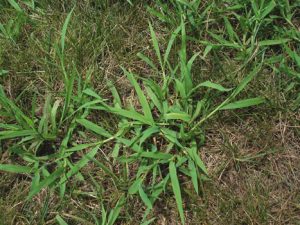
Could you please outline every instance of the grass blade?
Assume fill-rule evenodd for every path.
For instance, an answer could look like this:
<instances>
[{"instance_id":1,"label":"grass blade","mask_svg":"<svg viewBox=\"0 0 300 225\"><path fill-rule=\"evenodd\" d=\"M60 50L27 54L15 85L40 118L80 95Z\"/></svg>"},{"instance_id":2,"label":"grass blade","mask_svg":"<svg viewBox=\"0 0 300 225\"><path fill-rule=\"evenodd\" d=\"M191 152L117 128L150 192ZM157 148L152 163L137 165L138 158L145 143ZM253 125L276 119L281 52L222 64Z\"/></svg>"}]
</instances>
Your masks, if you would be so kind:
<instances>
[{"instance_id":1,"label":"grass blade","mask_svg":"<svg viewBox=\"0 0 300 225\"><path fill-rule=\"evenodd\" d=\"M42 189L47 187L53 183L55 181L63 174L65 168L61 167L47 177L41 182L33 188L32 189L30 192L28 197L27 198L27 199L31 199L34 195L38 194Z\"/></svg>"},{"instance_id":2,"label":"grass blade","mask_svg":"<svg viewBox=\"0 0 300 225\"><path fill-rule=\"evenodd\" d=\"M151 202L147 195L144 191L142 187L141 186L140 184L139 189L139 194L142 200L145 204L147 207L147 208L152 209L153 207Z\"/></svg>"},{"instance_id":3,"label":"grass blade","mask_svg":"<svg viewBox=\"0 0 300 225\"><path fill-rule=\"evenodd\" d=\"M0 171L2 171L14 173L20 173L29 174L31 173L33 169L30 167L17 165L5 164L0 164Z\"/></svg>"},{"instance_id":4,"label":"grass blade","mask_svg":"<svg viewBox=\"0 0 300 225\"><path fill-rule=\"evenodd\" d=\"M13 8L19 12L23 12L23 11L19 5L15 0L8 0L8 1Z\"/></svg>"},{"instance_id":5,"label":"grass blade","mask_svg":"<svg viewBox=\"0 0 300 225\"><path fill-rule=\"evenodd\" d=\"M162 69L163 69L163 65L162 58L159 46L158 40L153 28L153 27L149 21L149 25L151 37L154 49L158 58L160 64Z\"/></svg>"},{"instance_id":6,"label":"grass blade","mask_svg":"<svg viewBox=\"0 0 300 225\"><path fill-rule=\"evenodd\" d=\"M67 29L71 18L71 16L74 10L74 7L68 14L66 18L62 29L61 36L61 50L62 54L63 54L65 47L65 41Z\"/></svg>"},{"instance_id":7,"label":"grass blade","mask_svg":"<svg viewBox=\"0 0 300 225\"><path fill-rule=\"evenodd\" d=\"M125 202L125 196L123 195L119 200L116 205L114 209L112 209L109 215L107 225L111 225L115 224L116 221L119 216L121 209Z\"/></svg>"},{"instance_id":8,"label":"grass blade","mask_svg":"<svg viewBox=\"0 0 300 225\"><path fill-rule=\"evenodd\" d=\"M170 39L168 43L168 45L166 51L164 55L164 66L167 63L169 56L171 50L174 42L177 36L181 29L181 26L179 26L172 34Z\"/></svg>"},{"instance_id":9,"label":"grass blade","mask_svg":"<svg viewBox=\"0 0 300 225\"><path fill-rule=\"evenodd\" d=\"M107 131L103 128L94 123L89 121L85 119L77 119L76 122L83 126L87 129L93 131L95 133L108 138L112 137L112 135Z\"/></svg>"},{"instance_id":10,"label":"grass blade","mask_svg":"<svg viewBox=\"0 0 300 225\"><path fill-rule=\"evenodd\" d=\"M195 190L198 195L199 193L198 182L197 171L196 167L193 161L191 160L189 160L188 166L192 180L193 185Z\"/></svg>"},{"instance_id":11,"label":"grass blade","mask_svg":"<svg viewBox=\"0 0 300 225\"><path fill-rule=\"evenodd\" d=\"M230 103L222 107L221 110L223 110L238 109L243 108L253 106L261 104L265 102L265 99L259 97L257 98L246 99Z\"/></svg>"},{"instance_id":12,"label":"grass blade","mask_svg":"<svg viewBox=\"0 0 300 225\"><path fill-rule=\"evenodd\" d=\"M68 225L63 219L61 216L57 215L55 218L56 220L59 224L60 225Z\"/></svg>"},{"instance_id":13,"label":"grass blade","mask_svg":"<svg viewBox=\"0 0 300 225\"><path fill-rule=\"evenodd\" d=\"M169 172L171 180L172 186L176 201L182 225L183 224L185 224L184 213L183 208L183 204L181 194L180 187L177 175L176 167L174 162L172 160L169 164Z\"/></svg>"},{"instance_id":14,"label":"grass blade","mask_svg":"<svg viewBox=\"0 0 300 225\"><path fill-rule=\"evenodd\" d=\"M124 69L123 70L124 72L127 76L131 83L134 87L139 99L141 106L142 106L145 117L152 123L154 123L153 116L152 118L152 113L148 102L144 94L139 85L134 77L132 73L129 72Z\"/></svg>"}]
</instances>

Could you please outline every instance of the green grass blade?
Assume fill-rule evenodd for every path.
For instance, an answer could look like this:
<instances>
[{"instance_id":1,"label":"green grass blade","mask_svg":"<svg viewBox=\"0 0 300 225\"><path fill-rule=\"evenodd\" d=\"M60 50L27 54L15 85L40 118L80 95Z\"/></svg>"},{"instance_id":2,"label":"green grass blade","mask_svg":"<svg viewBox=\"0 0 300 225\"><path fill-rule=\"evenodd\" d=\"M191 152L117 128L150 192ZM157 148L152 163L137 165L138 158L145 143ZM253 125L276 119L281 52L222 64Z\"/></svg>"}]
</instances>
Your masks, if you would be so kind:
<instances>
[{"instance_id":1,"label":"green grass blade","mask_svg":"<svg viewBox=\"0 0 300 225\"><path fill-rule=\"evenodd\" d=\"M130 195L134 195L135 194L139 191L139 187L140 187L143 180L140 176L139 178L135 180L131 186L129 187L128 192Z\"/></svg>"},{"instance_id":2,"label":"green grass blade","mask_svg":"<svg viewBox=\"0 0 300 225\"><path fill-rule=\"evenodd\" d=\"M10 139L22 137L29 136L36 136L38 133L36 131L30 130L19 130L15 131L0 131L0 140Z\"/></svg>"},{"instance_id":3,"label":"green grass blade","mask_svg":"<svg viewBox=\"0 0 300 225\"><path fill-rule=\"evenodd\" d=\"M191 148L187 149L187 151L190 156L194 161L199 168L207 175L208 175L208 172L206 167L204 163L199 156L197 152L197 148L198 147L194 146Z\"/></svg>"},{"instance_id":4,"label":"green grass blade","mask_svg":"<svg viewBox=\"0 0 300 225\"><path fill-rule=\"evenodd\" d=\"M185 221L183 208L183 204L182 200L180 187L177 175L177 172L175 164L172 160L169 164L169 172L171 180L171 182L172 186L176 201L182 225L183 224L185 224Z\"/></svg>"},{"instance_id":5,"label":"green grass blade","mask_svg":"<svg viewBox=\"0 0 300 225\"><path fill-rule=\"evenodd\" d=\"M124 69L123 70L124 72L133 86L134 86L136 92L138 96L139 101L143 109L144 114L147 119L148 120L152 122L150 123L154 123L153 116L152 118L152 113L148 102L147 99L144 94L136 80L133 74L129 72Z\"/></svg>"},{"instance_id":6,"label":"green grass blade","mask_svg":"<svg viewBox=\"0 0 300 225\"><path fill-rule=\"evenodd\" d=\"M57 215L55 218L59 225L68 225L63 219L61 216Z\"/></svg>"},{"instance_id":7,"label":"green grass blade","mask_svg":"<svg viewBox=\"0 0 300 225\"><path fill-rule=\"evenodd\" d=\"M149 21L149 25L151 37L152 43L158 59L162 69L164 68L163 65L162 57L161 54L158 41L157 37L154 31L153 27Z\"/></svg>"},{"instance_id":8,"label":"green grass blade","mask_svg":"<svg viewBox=\"0 0 300 225\"><path fill-rule=\"evenodd\" d=\"M159 130L160 132L159 127L158 127L154 126L156 127L151 127L147 128L144 132L143 130L143 135L141 137L139 141L140 141L140 146L143 143L150 137L154 134L159 132Z\"/></svg>"},{"instance_id":9,"label":"green grass blade","mask_svg":"<svg viewBox=\"0 0 300 225\"><path fill-rule=\"evenodd\" d=\"M97 153L99 149L99 145L98 145L85 155L69 170L65 176L61 179L60 184L66 182L67 180L68 179L76 174L85 166L92 160Z\"/></svg>"},{"instance_id":10,"label":"green grass blade","mask_svg":"<svg viewBox=\"0 0 300 225\"><path fill-rule=\"evenodd\" d=\"M182 28L180 25L172 34L170 39L168 43L166 51L164 55L164 65L168 62L169 56L170 53L174 42L178 34Z\"/></svg>"},{"instance_id":11,"label":"green grass blade","mask_svg":"<svg viewBox=\"0 0 300 225\"><path fill-rule=\"evenodd\" d=\"M23 12L23 11L19 5L15 0L8 0L8 1L13 8L17 11L19 12Z\"/></svg>"},{"instance_id":12,"label":"green grass blade","mask_svg":"<svg viewBox=\"0 0 300 225\"><path fill-rule=\"evenodd\" d=\"M181 120L187 122L189 122L191 120L191 116L188 114L184 112L180 112L176 113L168 113L164 115L164 118L167 120Z\"/></svg>"},{"instance_id":13,"label":"green grass blade","mask_svg":"<svg viewBox=\"0 0 300 225\"><path fill-rule=\"evenodd\" d=\"M58 169L43 180L30 191L28 196L27 199L31 199L34 195L38 194L42 189L47 187L57 180L63 173L64 172L64 168L62 167L58 168Z\"/></svg>"},{"instance_id":14,"label":"green grass blade","mask_svg":"<svg viewBox=\"0 0 300 225\"><path fill-rule=\"evenodd\" d=\"M122 208L125 203L125 196L123 195L119 200L116 205L114 209L112 209L109 215L107 225L114 225L116 221L119 216L120 212Z\"/></svg>"},{"instance_id":15,"label":"green grass blade","mask_svg":"<svg viewBox=\"0 0 300 225\"><path fill-rule=\"evenodd\" d=\"M152 209L153 207L151 202L147 195L144 191L141 185L140 184L138 191L139 189L139 194L142 200L145 204L147 207L147 208Z\"/></svg>"},{"instance_id":16,"label":"green grass blade","mask_svg":"<svg viewBox=\"0 0 300 225\"><path fill-rule=\"evenodd\" d=\"M55 101L51 110L51 114L50 117L52 118L50 118L52 126L52 129L55 133L57 130L57 125L56 121L57 117L57 111L61 101L60 100L56 100L58 101Z\"/></svg>"},{"instance_id":17,"label":"green grass blade","mask_svg":"<svg viewBox=\"0 0 300 225\"><path fill-rule=\"evenodd\" d=\"M230 41L232 42L236 41L234 40L237 39L237 37L238 37L233 28L230 22L227 17L222 18L224 19L224 21L227 32L229 36Z\"/></svg>"},{"instance_id":18,"label":"green grass blade","mask_svg":"<svg viewBox=\"0 0 300 225\"><path fill-rule=\"evenodd\" d=\"M93 131L95 133L108 138L112 137L112 135L107 131L103 128L94 123L89 121L85 119L77 119L76 122L83 126L87 129Z\"/></svg>"},{"instance_id":19,"label":"green grass blade","mask_svg":"<svg viewBox=\"0 0 300 225\"><path fill-rule=\"evenodd\" d=\"M222 107L221 110L223 110L238 109L243 108L253 106L261 104L265 102L265 99L259 97L257 98L246 99L230 103Z\"/></svg>"},{"instance_id":20,"label":"green grass blade","mask_svg":"<svg viewBox=\"0 0 300 225\"><path fill-rule=\"evenodd\" d=\"M153 62L153 61L143 54L142 53L138 53L137 56L145 62L153 69L156 71L158 71L158 69Z\"/></svg>"},{"instance_id":21,"label":"green grass blade","mask_svg":"<svg viewBox=\"0 0 300 225\"><path fill-rule=\"evenodd\" d=\"M270 14L272 10L276 7L276 2L273 0L271 0L268 5L264 8L262 13L261 15L261 19L265 18L268 14Z\"/></svg>"},{"instance_id":22,"label":"green grass blade","mask_svg":"<svg viewBox=\"0 0 300 225\"><path fill-rule=\"evenodd\" d=\"M262 64L259 65L252 70L241 82L234 91L231 95L230 98L233 98L237 96L248 84L257 74L261 69L262 68Z\"/></svg>"},{"instance_id":23,"label":"green grass blade","mask_svg":"<svg viewBox=\"0 0 300 225\"><path fill-rule=\"evenodd\" d=\"M142 152L138 155L145 158L157 159L164 160L170 160L172 157L172 155L167 153L157 152Z\"/></svg>"},{"instance_id":24,"label":"green grass blade","mask_svg":"<svg viewBox=\"0 0 300 225\"><path fill-rule=\"evenodd\" d=\"M188 166L192 180L193 185L196 193L199 194L198 180L197 171L196 167L193 161L191 160L189 160L188 165Z\"/></svg>"},{"instance_id":25,"label":"green grass blade","mask_svg":"<svg viewBox=\"0 0 300 225\"><path fill-rule=\"evenodd\" d=\"M13 173L20 173L29 174L31 173L33 169L30 167L17 165L5 164L0 164L0 171L3 171Z\"/></svg>"},{"instance_id":26,"label":"green grass blade","mask_svg":"<svg viewBox=\"0 0 300 225\"><path fill-rule=\"evenodd\" d=\"M163 113L163 110L162 103L157 96L152 90L150 87L146 86L145 88L148 95L153 103L160 112Z\"/></svg>"},{"instance_id":27,"label":"green grass blade","mask_svg":"<svg viewBox=\"0 0 300 225\"><path fill-rule=\"evenodd\" d=\"M131 119L135 121L139 121L144 124L153 125L153 121L150 120L143 115L135 111L123 110L125 109L117 108L111 108L113 107L109 108L109 111L113 113L121 116L124 117Z\"/></svg>"},{"instance_id":28,"label":"green grass blade","mask_svg":"<svg viewBox=\"0 0 300 225\"><path fill-rule=\"evenodd\" d=\"M259 42L258 45L261 47L268 46L281 45L290 41L290 39L282 39L284 38L280 39L266 40L264 40Z\"/></svg>"},{"instance_id":29,"label":"green grass blade","mask_svg":"<svg viewBox=\"0 0 300 225\"><path fill-rule=\"evenodd\" d=\"M63 25L62 31L61 34L61 51L63 55L65 48L65 41L67 29L71 18L71 16L74 10L74 7L68 14Z\"/></svg>"},{"instance_id":30,"label":"green grass blade","mask_svg":"<svg viewBox=\"0 0 300 225\"><path fill-rule=\"evenodd\" d=\"M189 95L190 95L195 92L195 91L201 87L205 87L210 88L223 92L227 92L232 90L232 88L226 88L219 84L211 82L212 81L206 81L204 82L199 84L194 88L190 91Z\"/></svg>"},{"instance_id":31,"label":"green grass blade","mask_svg":"<svg viewBox=\"0 0 300 225\"><path fill-rule=\"evenodd\" d=\"M298 67L299 69L300 67L300 56L295 52L297 51L294 51L291 49L286 45L284 45L285 50L286 50L290 57L294 60Z\"/></svg>"}]
</instances>

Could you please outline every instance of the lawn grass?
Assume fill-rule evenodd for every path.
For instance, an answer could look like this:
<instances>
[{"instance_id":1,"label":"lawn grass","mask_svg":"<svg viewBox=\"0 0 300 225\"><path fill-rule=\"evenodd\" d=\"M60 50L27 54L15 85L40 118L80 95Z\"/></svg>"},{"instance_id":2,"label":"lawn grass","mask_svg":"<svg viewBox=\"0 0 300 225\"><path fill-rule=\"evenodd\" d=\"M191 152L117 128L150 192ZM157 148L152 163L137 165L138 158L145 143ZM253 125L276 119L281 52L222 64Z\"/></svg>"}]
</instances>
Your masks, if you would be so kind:
<instances>
[{"instance_id":1,"label":"lawn grass","mask_svg":"<svg viewBox=\"0 0 300 225\"><path fill-rule=\"evenodd\" d=\"M178 0L134 1L90 0L77 2L71 1L21 1L7 0L0 3L0 220L0 224L227 224L298 224L300 220L300 168L299 164L300 140L300 91L300 2L283 0L241 1L192 1Z\"/></svg>"}]
</instances>

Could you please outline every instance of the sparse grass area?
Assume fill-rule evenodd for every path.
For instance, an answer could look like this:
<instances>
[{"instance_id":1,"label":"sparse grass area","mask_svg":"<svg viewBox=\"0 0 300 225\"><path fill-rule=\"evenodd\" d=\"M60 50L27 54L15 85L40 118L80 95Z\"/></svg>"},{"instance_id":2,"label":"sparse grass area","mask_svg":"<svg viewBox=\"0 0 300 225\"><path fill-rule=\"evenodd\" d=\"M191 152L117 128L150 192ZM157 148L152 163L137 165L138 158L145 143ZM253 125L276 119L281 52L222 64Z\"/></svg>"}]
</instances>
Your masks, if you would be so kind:
<instances>
[{"instance_id":1,"label":"sparse grass area","mask_svg":"<svg viewBox=\"0 0 300 225\"><path fill-rule=\"evenodd\" d=\"M300 1L272 0L188 1L184 0L126 1L101 0L67 1L3 0L0 4L0 224L219 224L300 224L300 5Z\"/></svg>"}]
</instances>

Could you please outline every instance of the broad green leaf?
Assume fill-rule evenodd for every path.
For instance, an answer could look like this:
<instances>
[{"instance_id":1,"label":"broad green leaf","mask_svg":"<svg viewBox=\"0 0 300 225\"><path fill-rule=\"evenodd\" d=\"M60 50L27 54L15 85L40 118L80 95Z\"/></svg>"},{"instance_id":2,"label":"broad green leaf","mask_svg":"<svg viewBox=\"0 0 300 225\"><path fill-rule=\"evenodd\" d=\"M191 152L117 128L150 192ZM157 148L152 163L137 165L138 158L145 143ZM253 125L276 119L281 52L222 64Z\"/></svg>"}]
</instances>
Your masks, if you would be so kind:
<instances>
[{"instance_id":1,"label":"broad green leaf","mask_svg":"<svg viewBox=\"0 0 300 225\"><path fill-rule=\"evenodd\" d=\"M195 109L192 117L190 121L191 124L194 120L198 119L197 118L200 114L205 104L206 100L205 99L201 99L203 100L197 102L196 109Z\"/></svg>"},{"instance_id":2,"label":"broad green leaf","mask_svg":"<svg viewBox=\"0 0 300 225\"><path fill-rule=\"evenodd\" d=\"M142 53L138 53L137 56L143 60L145 62L153 69L157 71L158 70L156 66L154 65L153 61L143 54Z\"/></svg>"},{"instance_id":3,"label":"broad green leaf","mask_svg":"<svg viewBox=\"0 0 300 225\"><path fill-rule=\"evenodd\" d=\"M108 138L109 138L113 136L107 131L103 128L94 123L89 121L90 120L82 119L77 119L76 122L77 122L83 126L87 129L93 131L95 133Z\"/></svg>"},{"instance_id":4,"label":"broad green leaf","mask_svg":"<svg viewBox=\"0 0 300 225\"><path fill-rule=\"evenodd\" d=\"M204 51L202 58L205 59L205 58L212 49L214 47L211 45L207 45Z\"/></svg>"},{"instance_id":5,"label":"broad green leaf","mask_svg":"<svg viewBox=\"0 0 300 225\"><path fill-rule=\"evenodd\" d=\"M261 69L262 68L262 64L261 64L257 66L240 82L240 83L231 95L230 98L233 98L237 96L247 85L257 74Z\"/></svg>"},{"instance_id":6,"label":"broad green leaf","mask_svg":"<svg viewBox=\"0 0 300 225\"><path fill-rule=\"evenodd\" d=\"M191 94L197 90L198 88L202 87L206 87L210 88L215 89L222 92L227 92L232 90L232 88L226 88L219 84L211 82L212 81L206 81L204 82L199 84L194 88L191 90L190 94Z\"/></svg>"},{"instance_id":7,"label":"broad green leaf","mask_svg":"<svg viewBox=\"0 0 300 225\"><path fill-rule=\"evenodd\" d=\"M188 148L187 151L190 156L194 161L199 168L200 168L207 176L208 172L204 163L200 158L197 152L197 147L195 146L191 147L193 148Z\"/></svg>"},{"instance_id":8,"label":"broad green leaf","mask_svg":"<svg viewBox=\"0 0 300 225\"><path fill-rule=\"evenodd\" d=\"M182 225L183 224L185 224L184 213L183 208L183 204L181 194L180 185L178 179L176 167L174 162L172 160L169 164L169 172L171 180L171 182L172 186L176 201Z\"/></svg>"},{"instance_id":9,"label":"broad green leaf","mask_svg":"<svg viewBox=\"0 0 300 225\"><path fill-rule=\"evenodd\" d=\"M111 154L111 155L113 158L117 158L119 155L120 148L120 146L121 148L120 143L116 143Z\"/></svg>"},{"instance_id":10,"label":"broad green leaf","mask_svg":"<svg viewBox=\"0 0 300 225\"><path fill-rule=\"evenodd\" d=\"M181 120L187 122L189 122L191 120L191 116L188 114L184 112L180 112L176 113L168 113L164 115L164 118L167 120Z\"/></svg>"},{"instance_id":11,"label":"broad green leaf","mask_svg":"<svg viewBox=\"0 0 300 225\"><path fill-rule=\"evenodd\" d=\"M147 195L144 191L141 185L139 187L139 194L142 200L145 204L147 207L147 208L152 209L153 207L151 202Z\"/></svg>"},{"instance_id":12,"label":"broad green leaf","mask_svg":"<svg viewBox=\"0 0 300 225\"><path fill-rule=\"evenodd\" d=\"M71 18L71 16L74 10L74 7L69 13L66 18L62 29L61 36L61 46L62 54L63 54L65 47L65 41L67 29Z\"/></svg>"},{"instance_id":13,"label":"broad green leaf","mask_svg":"<svg viewBox=\"0 0 300 225\"><path fill-rule=\"evenodd\" d=\"M116 106L121 107L122 105L121 99L116 88L111 81L108 81L108 85L111 92L114 98L115 108Z\"/></svg>"},{"instance_id":14,"label":"broad green leaf","mask_svg":"<svg viewBox=\"0 0 300 225\"><path fill-rule=\"evenodd\" d=\"M139 190L139 188L141 184L143 181L143 180L140 176L139 178L135 180L131 186L129 187L128 192L130 195L136 194Z\"/></svg>"},{"instance_id":15,"label":"broad green leaf","mask_svg":"<svg viewBox=\"0 0 300 225\"><path fill-rule=\"evenodd\" d=\"M149 21L149 25L151 37L154 49L158 58L160 64L163 69L163 65L162 58L159 46L158 40L153 28L150 22Z\"/></svg>"},{"instance_id":16,"label":"broad green leaf","mask_svg":"<svg viewBox=\"0 0 300 225\"><path fill-rule=\"evenodd\" d=\"M80 159L67 173L60 182L61 183L63 183L67 181L67 179L68 179L79 172L80 170L81 169L89 163L94 157L97 153L99 149L99 145L98 145Z\"/></svg>"},{"instance_id":17,"label":"broad green leaf","mask_svg":"<svg viewBox=\"0 0 300 225\"><path fill-rule=\"evenodd\" d=\"M86 89L82 92L90 96L91 96L100 100L102 100L102 99L96 92L89 88Z\"/></svg>"},{"instance_id":18,"label":"broad green leaf","mask_svg":"<svg viewBox=\"0 0 300 225\"><path fill-rule=\"evenodd\" d=\"M130 81L131 83L134 87L139 99L141 105L143 109L144 114L147 119L148 120L152 122L150 123L154 123L151 110L147 100L141 88L134 77L132 73L129 72L124 69L123 70L124 72Z\"/></svg>"},{"instance_id":19,"label":"broad green leaf","mask_svg":"<svg viewBox=\"0 0 300 225\"><path fill-rule=\"evenodd\" d=\"M295 62L300 69L300 56L296 53L295 49L294 51L291 49L286 45L284 45L285 49L289 55Z\"/></svg>"},{"instance_id":20,"label":"broad green leaf","mask_svg":"<svg viewBox=\"0 0 300 225\"><path fill-rule=\"evenodd\" d=\"M23 12L23 11L19 5L15 0L8 0L8 1L13 8L19 12Z\"/></svg>"},{"instance_id":21,"label":"broad green leaf","mask_svg":"<svg viewBox=\"0 0 300 225\"><path fill-rule=\"evenodd\" d=\"M230 41L234 42L234 40L238 37L233 28L230 22L227 17L223 17L225 24L226 29L229 36Z\"/></svg>"},{"instance_id":22,"label":"broad green leaf","mask_svg":"<svg viewBox=\"0 0 300 225\"><path fill-rule=\"evenodd\" d=\"M60 225L68 225L63 219L60 215L57 215L55 218L56 220L59 224Z\"/></svg>"},{"instance_id":23,"label":"broad green leaf","mask_svg":"<svg viewBox=\"0 0 300 225\"><path fill-rule=\"evenodd\" d=\"M265 102L265 99L263 98L261 98L257 97L259 98L254 98L242 100L230 103L222 107L221 110L237 109L242 108L248 107L261 104Z\"/></svg>"},{"instance_id":24,"label":"broad green leaf","mask_svg":"<svg viewBox=\"0 0 300 225\"><path fill-rule=\"evenodd\" d=\"M71 153L83 150L83 149L87 149L88 148L93 147L98 144L100 143L98 141L97 143L93 143L81 144L75 146L67 149L64 151L68 153L68 152Z\"/></svg>"},{"instance_id":25,"label":"broad green leaf","mask_svg":"<svg viewBox=\"0 0 300 225\"><path fill-rule=\"evenodd\" d=\"M197 170L195 165L193 161L191 160L189 160L188 164L189 170L192 180L193 185L195 190L197 194L199 194L198 181Z\"/></svg>"},{"instance_id":26,"label":"broad green leaf","mask_svg":"<svg viewBox=\"0 0 300 225\"><path fill-rule=\"evenodd\" d=\"M260 47L267 46L280 45L286 43L290 41L290 39L276 39L272 40L264 40L259 42L259 45Z\"/></svg>"},{"instance_id":27,"label":"broad green leaf","mask_svg":"<svg viewBox=\"0 0 300 225\"><path fill-rule=\"evenodd\" d=\"M171 21L169 17L148 6L147 9L148 12L154 16L155 16L160 20L163 22L170 23L171 23Z\"/></svg>"},{"instance_id":28,"label":"broad green leaf","mask_svg":"<svg viewBox=\"0 0 300 225\"><path fill-rule=\"evenodd\" d=\"M147 118L143 115L135 111L130 110L126 110L119 108L112 108L112 107L108 109L113 113L121 116L124 117L137 121L139 121L144 124L153 125L153 122Z\"/></svg>"},{"instance_id":29,"label":"broad green leaf","mask_svg":"<svg viewBox=\"0 0 300 225\"><path fill-rule=\"evenodd\" d=\"M58 168L58 169L43 180L30 191L29 194L28 199L30 199L35 195L39 193L42 189L47 187L51 185L54 182L63 174L64 170L64 168L62 167Z\"/></svg>"},{"instance_id":30,"label":"broad green leaf","mask_svg":"<svg viewBox=\"0 0 300 225\"><path fill-rule=\"evenodd\" d=\"M178 146L182 148L184 147L179 143L177 136L178 138L178 133L174 131L167 128L161 128L161 131L164 135L166 139L167 139Z\"/></svg>"},{"instance_id":31,"label":"broad green leaf","mask_svg":"<svg viewBox=\"0 0 300 225\"><path fill-rule=\"evenodd\" d=\"M184 83L177 79L175 79L176 89L176 93L180 93L179 94L182 99L186 99L187 96L186 91L184 84Z\"/></svg>"},{"instance_id":32,"label":"broad green leaf","mask_svg":"<svg viewBox=\"0 0 300 225\"><path fill-rule=\"evenodd\" d=\"M179 28L178 26L174 32L173 32L169 41L168 44L166 51L164 55L164 63L165 65L168 61L170 52L172 48L174 42L177 36L181 29L181 26L179 26Z\"/></svg>"},{"instance_id":33,"label":"broad green leaf","mask_svg":"<svg viewBox=\"0 0 300 225\"><path fill-rule=\"evenodd\" d=\"M54 102L51 112L51 116L50 117L52 118L50 118L52 126L53 131L56 131L57 129L56 116L57 118L57 111L60 104L60 100L58 100Z\"/></svg>"},{"instance_id":34,"label":"broad green leaf","mask_svg":"<svg viewBox=\"0 0 300 225\"><path fill-rule=\"evenodd\" d=\"M264 8L262 13L261 15L261 19L265 18L275 7L276 6L276 2L273 0L271 0L268 5Z\"/></svg>"},{"instance_id":35,"label":"broad green leaf","mask_svg":"<svg viewBox=\"0 0 300 225\"><path fill-rule=\"evenodd\" d=\"M159 128L155 126L156 127L152 127L148 128L144 131L143 132L143 133L140 139L140 144L144 143L145 141L155 133L159 132L160 130Z\"/></svg>"},{"instance_id":36,"label":"broad green leaf","mask_svg":"<svg viewBox=\"0 0 300 225\"><path fill-rule=\"evenodd\" d=\"M107 224L105 225L114 225L116 221L119 216L121 209L125 203L125 199L126 201L124 194L119 200L116 205L115 208L112 209L109 215Z\"/></svg>"},{"instance_id":37,"label":"broad green leaf","mask_svg":"<svg viewBox=\"0 0 300 225\"><path fill-rule=\"evenodd\" d=\"M0 164L0 171L2 171L14 173L18 173L31 174L29 173L33 172L33 168L25 166L16 165L6 164Z\"/></svg>"},{"instance_id":38,"label":"broad green leaf","mask_svg":"<svg viewBox=\"0 0 300 225\"><path fill-rule=\"evenodd\" d=\"M160 101L156 95L152 90L150 87L146 86L145 88L147 92L148 95L153 103L161 113L163 113L163 109L161 101Z\"/></svg>"},{"instance_id":39,"label":"broad green leaf","mask_svg":"<svg viewBox=\"0 0 300 225\"><path fill-rule=\"evenodd\" d=\"M196 53L195 53L190 59L187 64L187 67L190 74L191 72L192 66L196 58L199 56L200 52Z\"/></svg>"},{"instance_id":40,"label":"broad green leaf","mask_svg":"<svg viewBox=\"0 0 300 225\"><path fill-rule=\"evenodd\" d=\"M168 160L172 158L173 156L171 154L159 152L142 152L139 154L141 157L148 158L157 159L164 160Z\"/></svg>"},{"instance_id":41,"label":"broad green leaf","mask_svg":"<svg viewBox=\"0 0 300 225\"><path fill-rule=\"evenodd\" d=\"M18 130L16 131L12 130L14 131L0 131L0 140L9 139L17 138L19 137L32 136L36 136L37 134L37 132L32 130Z\"/></svg>"},{"instance_id":42,"label":"broad green leaf","mask_svg":"<svg viewBox=\"0 0 300 225\"><path fill-rule=\"evenodd\" d=\"M0 76L2 76L9 73L9 71L1 69L0 72Z\"/></svg>"}]
</instances>

